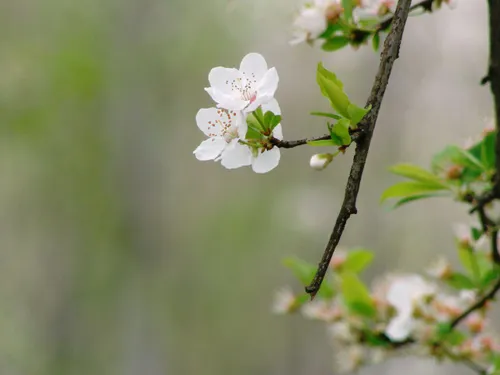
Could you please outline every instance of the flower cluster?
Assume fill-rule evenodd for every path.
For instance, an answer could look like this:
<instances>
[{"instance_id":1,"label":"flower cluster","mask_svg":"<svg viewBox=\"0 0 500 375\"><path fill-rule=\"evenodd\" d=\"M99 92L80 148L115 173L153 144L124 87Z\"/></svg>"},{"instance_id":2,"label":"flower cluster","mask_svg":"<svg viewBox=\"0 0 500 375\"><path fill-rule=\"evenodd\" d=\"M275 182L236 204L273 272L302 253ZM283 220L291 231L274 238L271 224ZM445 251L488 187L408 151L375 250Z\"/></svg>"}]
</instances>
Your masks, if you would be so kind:
<instances>
[{"instance_id":1,"label":"flower cluster","mask_svg":"<svg viewBox=\"0 0 500 375\"><path fill-rule=\"evenodd\" d=\"M372 261L373 253L363 249L348 251L337 250L330 263L331 271L314 300L309 302L306 295L296 295L289 289L280 290L273 308L274 313L284 314L299 311L305 318L324 322L336 348L336 370L350 372L362 366L377 363L400 352L407 354L431 356L439 360L469 361L486 366L500 360L500 342L493 333L486 315L491 305L487 303L464 316L461 315L487 292L496 279L500 276L500 270L489 257L481 239L474 239L475 226L456 234L457 249L465 272L453 268L445 259L441 258L427 269L428 278L418 274L390 274L378 280L368 289L357 275ZM315 266L308 266L304 261L288 259L286 263L302 281L309 280Z\"/></svg>"},{"instance_id":2,"label":"flower cluster","mask_svg":"<svg viewBox=\"0 0 500 375\"><path fill-rule=\"evenodd\" d=\"M330 51L339 49L349 44L355 47L365 42L370 35L374 35L374 46L377 50L379 41L378 32L386 31L388 26L384 22L394 14L397 0L352 0L348 5L340 0L314 0L304 4L299 11L293 24L293 38L289 43L293 45L305 42L311 43L319 39L325 40L322 49ZM431 9L439 9L444 2L451 7L455 6L456 0L434 0L431 5Z\"/></svg>"},{"instance_id":3,"label":"flower cluster","mask_svg":"<svg viewBox=\"0 0 500 375\"><path fill-rule=\"evenodd\" d=\"M210 87L205 89L218 106L200 109L196 116L196 123L199 128L208 138L199 145L194 151L196 158L203 161L209 160L220 161L225 168L232 169L251 165L253 170L257 173L266 173L278 165L280 158L280 151L273 143L273 139L281 140L283 136L280 121L281 110L274 96L279 80L277 72L275 68L268 69L267 63L262 55L255 53L250 53L243 58L239 69L219 67L213 68L209 74Z\"/></svg>"}]
</instances>

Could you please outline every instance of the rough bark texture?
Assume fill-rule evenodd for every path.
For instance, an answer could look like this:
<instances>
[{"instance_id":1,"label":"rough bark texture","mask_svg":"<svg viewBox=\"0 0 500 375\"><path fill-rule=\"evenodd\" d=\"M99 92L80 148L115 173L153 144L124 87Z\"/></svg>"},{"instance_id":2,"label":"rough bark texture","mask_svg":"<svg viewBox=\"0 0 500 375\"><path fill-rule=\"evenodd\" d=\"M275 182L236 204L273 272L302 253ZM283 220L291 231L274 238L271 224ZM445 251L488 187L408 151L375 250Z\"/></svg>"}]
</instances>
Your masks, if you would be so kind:
<instances>
[{"instance_id":1,"label":"rough bark texture","mask_svg":"<svg viewBox=\"0 0 500 375\"><path fill-rule=\"evenodd\" d=\"M410 8L411 0L399 0L393 21L392 28L385 42L378 71L367 104L372 106L371 110L358 125L364 135L358 139L353 162L348 179L345 192L344 200L322 258L318 266L317 272L310 285L306 287L306 291L313 299L319 289L327 271L330 261L337 246L350 216L357 213L356 202L361 182L362 176L378 115L392 69L394 63L398 56L403 33Z\"/></svg>"}]
</instances>

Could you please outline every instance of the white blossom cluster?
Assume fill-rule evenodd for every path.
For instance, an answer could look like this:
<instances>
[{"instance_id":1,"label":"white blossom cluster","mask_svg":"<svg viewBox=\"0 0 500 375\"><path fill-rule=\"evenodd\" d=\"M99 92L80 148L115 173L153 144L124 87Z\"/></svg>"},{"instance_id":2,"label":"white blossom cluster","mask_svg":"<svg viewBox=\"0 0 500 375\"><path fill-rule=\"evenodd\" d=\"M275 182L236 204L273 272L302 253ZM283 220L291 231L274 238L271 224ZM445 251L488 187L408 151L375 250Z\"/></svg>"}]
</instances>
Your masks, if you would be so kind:
<instances>
[{"instance_id":1,"label":"white blossom cluster","mask_svg":"<svg viewBox=\"0 0 500 375\"><path fill-rule=\"evenodd\" d=\"M216 67L211 70L208 77L211 86L205 89L212 99L217 103L216 107L200 109L196 116L196 122L199 128L208 138L199 145L194 151L196 158L203 161L209 160L220 161L225 168L232 169L251 165L253 170L257 173L266 173L278 165L280 158L280 151L270 143L268 139L275 138L279 140L283 139L281 124L276 125L271 134L262 135L262 139L247 139L248 128L247 121L247 116L260 107L263 112L270 111L276 115L280 115L281 110L274 96L279 80L275 67L269 69L263 56L257 53L249 53L242 59L239 69L233 68Z\"/></svg>"}]
</instances>

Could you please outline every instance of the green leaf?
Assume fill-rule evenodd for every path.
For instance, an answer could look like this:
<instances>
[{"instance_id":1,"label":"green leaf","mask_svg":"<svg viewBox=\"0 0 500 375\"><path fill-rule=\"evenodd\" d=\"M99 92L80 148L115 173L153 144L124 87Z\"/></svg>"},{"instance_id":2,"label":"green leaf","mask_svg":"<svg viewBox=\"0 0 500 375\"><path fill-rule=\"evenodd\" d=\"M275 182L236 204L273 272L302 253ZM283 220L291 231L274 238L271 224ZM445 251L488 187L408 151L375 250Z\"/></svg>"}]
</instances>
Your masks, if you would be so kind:
<instances>
[{"instance_id":1,"label":"green leaf","mask_svg":"<svg viewBox=\"0 0 500 375\"><path fill-rule=\"evenodd\" d=\"M311 115L325 117L334 119L339 120L343 118L343 117L338 115L324 112L310 112Z\"/></svg>"},{"instance_id":2,"label":"green leaf","mask_svg":"<svg viewBox=\"0 0 500 375\"><path fill-rule=\"evenodd\" d=\"M328 39L323 43L321 48L325 51L335 51L340 49L344 47L349 44L350 39L344 36L334 36Z\"/></svg>"},{"instance_id":3,"label":"green leaf","mask_svg":"<svg viewBox=\"0 0 500 375\"><path fill-rule=\"evenodd\" d=\"M396 202L392 207L392 209L394 209L411 202L423 199L436 197L440 197L447 196L441 192L437 192L439 193L434 193L415 195L409 196L401 199Z\"/></svg>"},{"instance_id":4,"label":"green leaf","mask_svg":"<svg viewBox=\"0 0 500 375\"><path fill-rule=\"evenodd\" d=\"M310 264L298 258L294 257L290 257L283 260L283 264L292 271L297 278L304 286L309 285L313 278L316 272L317 267ZM334 294L333 289L330 283L324 280L318 292L318 296L325 298L331 298Z\"/></svg>"},{"instance_id":5,"label":"green leaf","mask_svg":"<svg viewBox=\"0 0 500 375\"><path fill-rule=\"evenodd\" d=\"M485 171L485 166L471 153L455 145L451 145L446 147L444 150L434 156L432 160L432 170L435 172L440 172L448 169L452 165L457 165L465 168L461 178L464 181L474 181L481 173Z\"/></svg>"},{"instance_id":6,"label":"green leaf","mask_svg":"<svg viewBox=\"0 0 500 375\"><path fill-rule=\"evenodd\" d=\"M448 188L442 180L437 176L418 166L410 164L399 164L391 167L389 169L392 173L418 181L433 185L437 187Z\"/></svg>"},{"instance_id":7,"label":"green leaf","mask_svg":"<svg viewBox=\"0 0 500 375\"><path fill-rule=\"evenodd\" d=\"M320 39L328 39L338 31L342 31L346 29L346 28L341 22L338 22L334 23L329 23L327 28L322 34L317 37Z\"/></svg>"},{"instance_id":8,"label":"green leaf","mask_svg":"<svg viewBox=\"0 0 500 375\"><path fill-rule=\"evenodd\" d=\"M493 268L484 273L480 282L480 287L483 288L488 287L492 282L496 282L500 277L500 267L494 265Z\"/></svg>"},{"instance_id":9,"label":"green leaf","mask_svg":"<svg viewBox=\"0 0 500 375\"><path fill-rule=\"evenodd\" d=\"M396 184L390 187L384 191L380 199L381 203L390 198L400 198L398 197L406 198L416 196L420 196L424 194L429 193L435 192L443 189L443 187L439 187L433 184L422 182L405 181Z\"/></svg>"},{"instance_id":10,"label":"green leaf","mask_svg":"<svg viewBox=\"0 0 500 375\"><path fill-rule=\"evenodd\" d=\"M371 109L371 105L370 105L366 108L362 108L352 103L350 103L347 109L353 127L359 123L363 118Z\"/></svg>"},{"instance_id":11,"label":"green leaf","mask_svg":"<svg viewBox=\"0 0 500 375\"><path fill-rule=\"evenodd\" d=\"M366 287L356 274L349 272L345 272L341 274L341 290L344 301L349 310L353 313L367 317L373 317L376 313L374 303Z\"/></svg>"},{"instance_id":12,"label":"green leaf","mask_svg":"<svg viewBox=\"0 0 500 375\"><path fill-rule=\"evenodd\" d=\"M466 289L475 289L476 287L475 283L467 276L461 273L455 272L450 277L446 279L447 284L454 288L459 290Z\"/></svg>"},{"instance_id":13,"label":"green leaf","mask_svg":"<svg viewBox=\"0 0 500 375\"><path fill-rule=\"evenodd\" d=\"M478 142L474 145L468 150L475 158L479 159L486 169L491 169L495 167L495 132L493 131L488 133Z\"/></svg>"},{"instance_id":14,"label":"green leaf","mask_svg":"<svg viewBox=\"0 0 500 375\"><path fill-rule=\"evenodd\" d=\"M332 106L339 114L347 118L351 118L347 110L350 102L348 97L343 90L343 86L342 82L338 79L334 73L329 71L323 67L322 63L319 63L317 70L317 82L320 87L322 94L329 99Z\"/></svg>"},{"instance_id":15,"label":"green leaf","mask_svg":"<svg viewBox=\"0 0 500 375\"><path fill-rule=\"evenodd\" d=\"M348 145L351 143L351 138L349 133L349 129L350 121L344 118L338 121L333 126L331 130L331 137L334 142L339 146Z\"/></svg>"},{"instance_id":16,"label":"green leaf","mask_svg":"<svg viewBox=\"0 0 500 375\"><path fill-rule=\"evenodd\" d=\"M258 133L265 131L264 124L264 117L261 108L259 107L258 109L252 112L248 115L246 120L247 122L248 127L253 129L256 132L260 132Z\"/></svg>"},{"instance_id":17,"label":"green leaf","mask_svg":"<svg viewBox=\"0 0 500 375\"><path fill-rule=\"evenodd\" d=\"M472 239L475 241L479 240L479 238L483 235L483 231L482 230L478 228L472 227L471 229Z\"/></svg>"},{"instance_id":18,"label":"green leaf","mask_svg":"<svg viewBox=\"0 0 500 375\"><path fill-rule=\"evenodd\" d=\"M452 330L451 324L447 323L438 323L436 327L436 335L437 333L438 337L442 337L445 336L451 332Z\"/></svg>"},{"instance_id":19,"label":"green leaf","mask_svg":"<svg viewBox=\"0 0 500 375\"><path fill-rule=\"evenodd\" d=\"M332 146L337 146L337 144L334 140L330 139L326 139L328 140L321 140L307 141L307 144L313 146L319 146L323 147Z\"/></svg>"},{"instance_id":20,"label":"green leaf","mask_svg":"<svg viewBox=\"0 0 500 375\"><path fill-rule=\"evenodd\" d=\"M491 262L488 257L486 253L479 251L473 251L472 249L459 246L458 251L458 256L461 263L464 268L476 284L480 284L481 281L490 270L491 268Z\"/></svg>"},{"instance_id":21,"label":"green leaf","mask_svg":"<svg viewBox=\"0 0 500 375\"><path fill-rule=\"evenodd\" d=\"M452 330L442 338L442 341L452 346L456 346L460 345L465 341L467 337L466 337L465 333L462 332L457 330Z\"/></svg>"},{"instance_id":22,"label":"green leaf","mask_svg":"<svg viewBox=\"0 0 500 375\"><path fill-rule=\"evenodd\" d=\"M342 7L344 10L344 16L346 20L346 21L350 22L352 20L353 10L353 0L342 0Z\"/></svg>"},{"instance_id":23,"label":"green leaf","mask_svg":"<svg viewBox=\"0 0 500 375\"><path fill-rule=\"evenodd\" d=\"M372 46L374 50L374 51L378 51L380 43L380 36L378 32L375 32L372 39Z\"/></svg>"},{"instance_id":24,"label":"green leaf","mask_svg":"<svg viewBox=\"0 0 500 375\"><path fill-rule=\"evenodd\" d=\"M270 111L267 111L264 116L264 126L266 130L270 130L271 131L279 124L281 120L281 116L277 115Z\"/></svg>"},{"instance_id":25,"label":"green leaf","mask_svg":"<svg viewBox=\"0 0 500 375\"><path fill-rule=\"evenodd\" d=\"M359 273L365 269L373 260L374 256L373 252L365 249L356 249L349 252L344 262L341 267L342 272L346 271L354 273Z\"/></svg>"}]
</instances>

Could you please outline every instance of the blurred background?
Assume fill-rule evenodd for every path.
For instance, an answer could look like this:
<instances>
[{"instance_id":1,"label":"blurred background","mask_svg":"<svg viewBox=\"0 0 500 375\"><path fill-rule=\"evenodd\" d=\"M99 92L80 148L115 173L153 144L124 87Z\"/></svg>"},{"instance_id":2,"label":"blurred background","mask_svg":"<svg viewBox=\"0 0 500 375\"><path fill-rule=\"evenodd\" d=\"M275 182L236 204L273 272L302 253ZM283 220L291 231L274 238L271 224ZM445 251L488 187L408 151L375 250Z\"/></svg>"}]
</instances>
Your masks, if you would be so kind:
<instances>
[{"instance_id":1,"label":"blurred background","mask_svg":"<svg viewBox=\"0 0 500 375\"><path fill-rule=\"evenodd\" d=\"M267 175L255 175L250 168L228 171L215 162L198 162L191 153L204 138L193 120L199 108L213 106L205 90L209 70L215 66L237 66L247 52L260 52L278 71L281 81L276 96L282 108L285 140L324 134L324 120L307 115L311 110L328 110L328 102L320 96L315 80L315 67L319 60L339 75L352 99L361 105L367 99L380 58L368 47L329 54L305 45L289 47L292 20L300 2L281 0L185 1L181 0L61 1L5 0L0 2L0 353L0 375L161 374L271 374L275 375L330 374L333 370L332 349L323 326L298 317L276 317L269 312L275 291L283 285L302 290L281 261L292 254L314 263L318 262L340 206L352 154L352 149L321 174L308 168L309 157L319 150L305 147L283 151L280 166ZM342 240L343 247L364 246L377 251L375 263L365 275L367 282L389 270L417 271L430 262L437 251L447 254L456 264L451 223L467 221L466 207L444 200L425 201L390 212L378 204L381 192L398 179L388 174L387 167L400 161L428 165L431 155L448 143L458 143L481 132L491 116L492 106L488 87L478 85L487 68L487 10L485 1L460 1L457 8L410 19L382 107L358 201L359 215L352 217ZM401 359L363 370L364 374L444 373L431 361ZM460 367L444 367L451 373L470 373Z\"/></svg>"}]
</instances>

